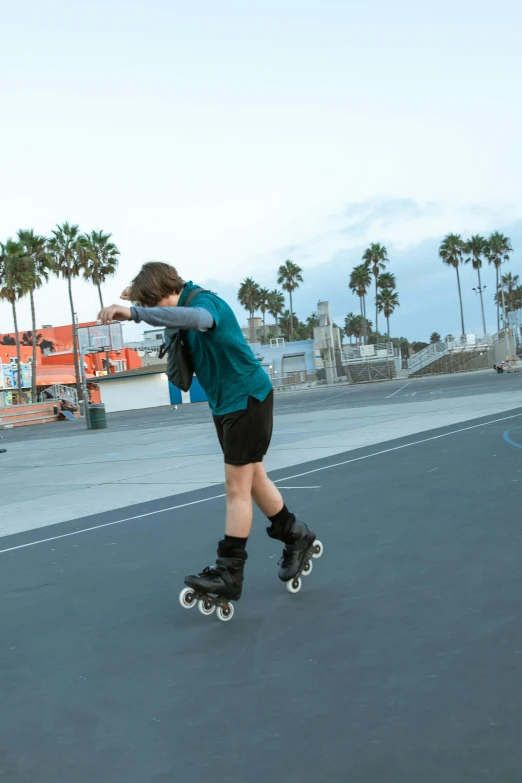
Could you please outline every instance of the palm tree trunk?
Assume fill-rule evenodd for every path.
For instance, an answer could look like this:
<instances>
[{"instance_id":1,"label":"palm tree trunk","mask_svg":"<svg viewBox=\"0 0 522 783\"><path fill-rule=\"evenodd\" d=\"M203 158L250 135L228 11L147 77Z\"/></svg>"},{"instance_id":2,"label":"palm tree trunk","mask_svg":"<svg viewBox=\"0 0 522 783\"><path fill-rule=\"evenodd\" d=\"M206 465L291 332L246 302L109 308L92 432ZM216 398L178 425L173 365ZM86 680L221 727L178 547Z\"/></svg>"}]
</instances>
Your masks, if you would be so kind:
<instances>
[{"instance_id":1,"label":"palm tree trunk","mask_svg":"<svg viewBox=\"0 0 522 783\"><path fill-rule=\"evenodd\" d=\"M363 307L363 344L367 345L367 336L368 338L367 331L366 307L365 296L362 297Z\"/></svg>"},{"instance_id":2,"label":"palm tree trunk","mask_svg":"<svg viewBox=\"0 0 522 783\"><path fill-rule=\"evenodd\" d=\"M103 309L104 305L102 295L100 282L96 283L99 295L101 309Z\"/></svg>"},{"instance_id":3,"label":"palm tree trunk","mask_svg":"<svg viewBox=\"0 0 522 783\"><path fill-rule=\"evenodd\" d=\"M462 336L465 337L465 331L463 311L462 296L461 292L460 279L458 267L455 267L456 269L458 288L460 307L461 314L461 318Z\"/></svg>"},{"instance_id":4,"label":"palm tree trunk","mask_svg":"<svg viewBox=\"0 0 522 783\"><path fill-rule=\"evenodd\" d=\"M496 272L496 283L497 305L497 331L500 332L500 308L499 285L499 268L496 264L495 268Z\"/></svg>"},{"instance_id":5,"label":"palm tree trunk","mask_svg":"<svg viewBox=\"0 0 522 783\"><path fill-rule=\"evenodd\" d=\"M293 342L293 313L292 296L292 292L290 289L289 293L290 303L290 342Z\"/></svg>"},{"instance_id":6,"label":"palm tree trunk","mask_svg":"<svg viewBox=\"0 0 522 783\"><path fill-rule=\"evenodd\" d=\"M501 277L501 292L502 308L503 312L502 323L502 328L504 329L506 325L506 311L505 298L504 285Z\"/></svg>"},{"instance_id":7,"label":"palm tree trunk","mask_svg":"<svg viewBox=\"0 0 522 783\"><path fill-rule=\"evenodd\" d=\"M266 344L266 311L263 311L263 343Z\"/></svg>"},{"instance_id":8,"label":"palm tree trunk","mask_svg":"<svg viewBox=\"0 0 522 783\"><path fill-rule=\"evenodd\" d=\"M70 306L71 310L72 324L73 355L75 374L77 392L79 401L83 399L79 361L78 355L77 334L74 305L72 294L72 289L71 278L69 275L68 280L68 287Z\"/></svg>"},{"instance_id":9,"label":"palm tree trunk","mask_svg":"<svg viewBox=\"0 0 522 783\"><path fill-rule=\"evenodd\" d=\"M479 290L481 307L482 319L484 338L487 334L486 329L485 315L484 311L483 296L481 282L480 268L477 268L478 277L479 285Z\"/></svg>"},{"instance_id":10,"label":"palm tree trunk","mask_svg":"<svg viewBox=\"0 0 522 783\"><path fill-rule=\"evenodd\" d=\"M392 341L391 340L390 335L390 330L389 315L386 316L387 324L387 330L388 342Z\"/></svg>"},{"instance_id":11,"label":"palm tree trunk","mask_svg":"<svg viewBox=\"0 0 522 783\"><path fill-rule=\"evenodd\" d=\"M32 289L30 293L31 315L32 319L32 355L31 378L31 400L33 403L37 401L37 376L36 372L37 350L37 344L36 323L34 299L34 292Z\"/></svg>"},{"instance_id":12,"label":"palm tree trunk","mask_svg":"<svg viewBox=\"0 0 522 783\"><path fill-rule=\"evenodd\" d=\"M21 401L21 352L20 341L18 332L18 328L16 308L15 300L13 297L12 303L11 301L12 306L15 334L17 354L17 377L18 399L19 405Z\"/></svg>"},{"instance_id":13,"label":"palm tree trunk","mask_svg":"<svg viewBox=\"0 0 522 783\"><path fill-rule=\"evenodd\" d=\"M377 343L378 327L378 307L377 303L378 289L378 279L376 275L375 278L375 286L376 308L376 312L375 327L376 341Z\"/></svg>"}]
</instances>

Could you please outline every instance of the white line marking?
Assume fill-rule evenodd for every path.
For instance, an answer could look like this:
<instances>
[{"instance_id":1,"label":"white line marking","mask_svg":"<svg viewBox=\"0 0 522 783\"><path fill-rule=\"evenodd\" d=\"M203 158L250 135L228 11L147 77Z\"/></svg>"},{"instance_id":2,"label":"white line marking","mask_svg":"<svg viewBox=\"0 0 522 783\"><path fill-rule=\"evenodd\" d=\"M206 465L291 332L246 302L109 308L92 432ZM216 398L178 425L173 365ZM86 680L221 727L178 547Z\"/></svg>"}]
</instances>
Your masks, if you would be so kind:
<instances>
[{"instance_id":1,"label":"white line marking","mask_svg":"<svg viewBox=\"0 0 522 783\"><path fill-rule=\"evenodd\" d=\"M381 451L314 469L298 474L275 480L275 483L283 482L322 471L342 466L413 446L492 424L520 417L522 413L509 416L470 426L387 449ZM162 509L122 519L43 539L0 550L0 554L2 554L61 539L135 520L162 513L225 497L225 493Z\"/></svg>"},{"instance_id":2,"label":"white line marking","mask_svg":"<svg viewBox=\"0 0 522 783\"><path fill-rule=\"evenodd\" d=\"M6 549L0 550L0 554L9 552L43 543L45 543L80 534L134 520L142 518L159 513L175 510L219 498L226 497L225 493L218 495L158 510L102 524L56 536L31 542Z\"/></svg>"},{"instance_id":3,"label":"white line marking","mask_svg":"<svg viewBox=\"0 0 522 783\"><path fill-rule=\"evenodd\" d=\"M287 407L299 408L322 402L329 402L330 400L340 396L344 396L355 391L355 389L351 389L335 395L331 395L323 399L323 398L306 403L295 405L291 404Z\"/></svg>"},{"instance_id":4,"label":"white line marking","mask_svg":"<svg viewBox=\"0 0 522 783\"><path fill-rule=\"evenodd\" d=\"M321 488L321 486L305 486L307 487L301 486L280 486L279 489L284 489L282 490L290 489L294 489L305 490L310 489L315 490Z\"/></svg>"},{"instance_id":5,"label":"white line marking","mask_svg":"<svg viewBox=\"0 0 522 783\"><path fill-rule=\"evenodd\" d=\"M522 416L522 413L510 416L455 430L435 436L430 437L377 452L315 469L281 479L277 480L274 483L281 481L287 481L321 471L346 465L354 462L363 460L382 455L388 453L448 436L481 427Z\"/></svg>"},{"instance_id":6,"label":"white line marking","mask_svg":"<svg viewBox=\"0 0 522 783\"><path fill-rule=\"evenodd\" d=\"M409 385L412 383L410 382L408 382L391 394L386 397L386 399L388 399L394 396Z\"/></svg>"}]
</instances>

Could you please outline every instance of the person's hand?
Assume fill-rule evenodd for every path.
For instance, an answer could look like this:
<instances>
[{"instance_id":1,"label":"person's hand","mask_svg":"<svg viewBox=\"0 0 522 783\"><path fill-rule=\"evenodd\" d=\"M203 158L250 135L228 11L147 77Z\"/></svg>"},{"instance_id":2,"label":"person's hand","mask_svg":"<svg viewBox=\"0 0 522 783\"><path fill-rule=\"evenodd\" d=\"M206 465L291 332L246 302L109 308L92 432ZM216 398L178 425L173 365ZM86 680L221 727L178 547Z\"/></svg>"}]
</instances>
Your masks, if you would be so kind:
<instances>
[{"instance_id":1,"label":"person's hand","mask_svg":"<svg viewBox=\"0 0 522 783\"><path fill-rule=\"evenodd\" d=\"M123 300L129 301L131 298L130 294L131 288L129 285L122 293L120 298Z\"/></svg>"},{"instance_id":2,"label":"person's hand","mask_svg":"<svg viewBox=\"0 0 522 783\"><path fill-rule=\"evenodd\" d=\"M104 307L98 314L98 320L103 324L108 324L115 320L120 321L128 321L132 319L131 310L128 308L121 305L112 305L108 307Z\"/></svg>"}]
</instances>

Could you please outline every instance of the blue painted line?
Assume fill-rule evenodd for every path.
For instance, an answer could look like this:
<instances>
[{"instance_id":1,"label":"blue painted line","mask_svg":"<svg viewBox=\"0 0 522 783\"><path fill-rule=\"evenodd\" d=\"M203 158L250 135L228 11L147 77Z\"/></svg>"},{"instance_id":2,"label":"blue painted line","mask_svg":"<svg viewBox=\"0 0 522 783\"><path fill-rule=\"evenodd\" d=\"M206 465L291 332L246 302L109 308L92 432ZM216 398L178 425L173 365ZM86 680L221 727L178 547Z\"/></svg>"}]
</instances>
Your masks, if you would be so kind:
<instances>
[{"instance_id":1,"label":"blue painted line","mask_svg":"<svg viewBox=\"0 0 522 783\"><path fill-rule=\"evenodd\" d=\"M504 440L511 445L522 449L522 444L515 441L509 436L512 431L522 429L522 427L517 427L511 428L509 429L504 431L503 436Z\"/></svg>"}]
</instances>

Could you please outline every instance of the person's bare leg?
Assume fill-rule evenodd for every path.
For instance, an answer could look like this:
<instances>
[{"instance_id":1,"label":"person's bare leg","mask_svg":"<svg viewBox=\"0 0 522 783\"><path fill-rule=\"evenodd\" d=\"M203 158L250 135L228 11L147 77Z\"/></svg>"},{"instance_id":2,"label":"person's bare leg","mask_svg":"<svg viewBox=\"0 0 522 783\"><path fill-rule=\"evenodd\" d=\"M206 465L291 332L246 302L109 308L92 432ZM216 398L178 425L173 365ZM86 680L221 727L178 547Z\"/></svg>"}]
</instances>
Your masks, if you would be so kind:
<instances>
[{"instance_id":1,"label":"person's bare leg","mask_svg":"<svg viewBox=\"0 0 522 783\"><path fill-rule=\"evenodd\" d=\"M256 463L242 466L225 465L226 511L225 534L231 536L245 539L249 536L252 524L253 513L252 504L252 484Z\"/></svg>"},{"instance_id":2,"label":"person's bare leg","mask_svg":"<svg viewBox=\"0 0 522 783\"><path fill-rule=\"evenodd\" d=\"M252 485L252 496L257 506L267 518L273 517L283 509L284 505L284 500L279 490L272 481L268 478L264 463L255 463Z\"/></svg>"}]
</instances>

